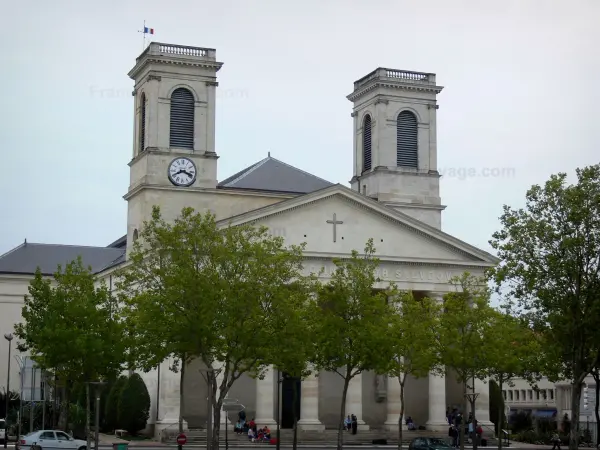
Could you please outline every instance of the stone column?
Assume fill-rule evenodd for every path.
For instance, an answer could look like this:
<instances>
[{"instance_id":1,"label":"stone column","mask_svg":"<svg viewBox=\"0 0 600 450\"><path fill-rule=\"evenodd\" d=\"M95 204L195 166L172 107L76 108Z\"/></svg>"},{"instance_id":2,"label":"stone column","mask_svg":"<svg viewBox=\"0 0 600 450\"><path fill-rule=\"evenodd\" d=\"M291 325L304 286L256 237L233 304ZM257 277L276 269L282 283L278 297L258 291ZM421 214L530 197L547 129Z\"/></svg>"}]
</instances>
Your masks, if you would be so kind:
<instances>
[{"instance_id":1,"label":"stone column","mask_svg":"<svg viewBox=\"0 0 600 450\"><path fill-rule=\"evenodd\" d=\"M479 394L477 397L475 405L475 418L479 424L483 427L492 427L494 426L490 419L489 408L490 404L489 395L489 384L488 380L483 380L475 379L475 393Z\"/></svg>"},{"instance_id":2,"label":"stone column","mask_svg":"<svg viewBox=\"0 0 600 450\"><path fill-rule=\"evenodd\" d=\"M447 430L448 426L447 418L445 416L447 407L446 400L446 385L445 374L440 376L430 372L429 377L429 383L428 420L426 424L427 428L433 430ZM437 300L440 304L443 300L443 293L429 292L428 295L431 298Z\"/></svg>"},{"instance_id":3,"label":"stone column","mask_svg":"<svg viewBox=\"0 0 600 450\"><path fill-rule=\"evenodd\" d=\"M266 425L271 426L271 427L276 425L276 421L274 418L274 414L276 409L275 396L275 388L279 388L279 385L276 381L276 372L271 365L266 369L263 380L256 378L256 414L255 421L258 427L262 427Z\"/></svg>"},{"instance_id":4,"label":"stone column","mask_svg":"<svg viewBox=\"0 0 600 450\"><path fill-rule=\"evenodd\" d=\"M351 379L348 388L345 407L345 416L353 414L357 417L358 427L359 430L368 430L369 427L362 418L363 411L362 404L362 374L359 374Z\"/></svg>"},{"instance_id":5,"label":"stone column","mask_svg":"<svg viewBox=\"0 0 600 450\"><path fill-rule=\"evenodd\" d=\"M180 373L174 373L168 369L172 363L172 358L161 363L160 378L160 393L158 417L155 428L155 437L160 438L162 431L167 428L176 430L180 412L181 405L180 400ZM187 422L183 422L184 429L187 429Z\"/></svg>"},{"instance_id":6,"label":"stone column","mask_svg":"<svg viewBox=\"0 0 600 450\"><path fill-rule=\"evenodd\" d=\"M302 381L300 394L301 396L301 405L300 410L301 416L298 422L299 429L313 431L322 431L326 428L319 420L319 379L317 375L312 373Z\"/></svg>"},{"instance_id":7,"label":"stone column","mask_svg":"<svg viewBox=\"0 0 600 450\"><path fill-rule=\"evenodd\" d=\"M384 424L386 429L390 431L397 431L399 426L400 411L402 405L400 397L400 386L398 377L388 377L387 392L387 417Z\"/></svg>"}]
</instances>

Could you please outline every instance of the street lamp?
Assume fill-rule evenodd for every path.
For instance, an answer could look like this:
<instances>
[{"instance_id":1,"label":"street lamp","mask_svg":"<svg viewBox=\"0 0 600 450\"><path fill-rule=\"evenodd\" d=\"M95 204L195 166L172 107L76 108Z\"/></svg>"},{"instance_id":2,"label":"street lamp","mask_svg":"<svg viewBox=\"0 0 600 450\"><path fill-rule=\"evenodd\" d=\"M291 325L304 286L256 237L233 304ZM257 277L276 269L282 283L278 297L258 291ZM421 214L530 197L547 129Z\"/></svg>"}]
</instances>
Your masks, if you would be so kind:
<instances>
[{"instance_id":1,"label":"street lamp","mask_svg":"<svg viewBox=\"0 0 600 450\"><path fill-rule=\"evenodd\" d=\"M4 338L8 341L9 347L7 365L7 382L6 387L5 410L5 427L4 448L7 448L8 432L8 413L9 409L10 387L10 372L11 354L11 350L13 335L9 333L4 334Z\"/></svg>"}]
</instances>

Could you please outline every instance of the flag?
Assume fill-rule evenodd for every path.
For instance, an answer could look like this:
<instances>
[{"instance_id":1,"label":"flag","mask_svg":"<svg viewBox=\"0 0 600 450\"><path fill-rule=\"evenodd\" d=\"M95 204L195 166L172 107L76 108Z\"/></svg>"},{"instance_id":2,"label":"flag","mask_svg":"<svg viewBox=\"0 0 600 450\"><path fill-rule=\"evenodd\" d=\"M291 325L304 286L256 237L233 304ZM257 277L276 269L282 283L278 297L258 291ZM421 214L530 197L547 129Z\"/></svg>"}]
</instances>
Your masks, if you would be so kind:
<instances>
[{"instance_id":1,"label":"flag","mask_svg":"<svg viewBox=\"0 0 600 450\"><path fill-rule=\"evenodd\" d=\"M154 32L154 29L152 28L144 27L144 29L143 33L146 34L152 34L153 36Z\"/></svg>"}]
</instances>

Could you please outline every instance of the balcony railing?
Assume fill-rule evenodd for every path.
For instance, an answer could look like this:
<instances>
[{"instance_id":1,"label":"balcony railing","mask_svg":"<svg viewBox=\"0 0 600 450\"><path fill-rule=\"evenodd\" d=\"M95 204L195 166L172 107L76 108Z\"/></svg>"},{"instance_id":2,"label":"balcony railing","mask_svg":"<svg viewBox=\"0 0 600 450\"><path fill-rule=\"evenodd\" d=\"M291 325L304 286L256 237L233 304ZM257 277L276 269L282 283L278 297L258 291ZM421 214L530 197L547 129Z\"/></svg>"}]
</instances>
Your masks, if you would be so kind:
<instances>
[{"instance_id":1,"label":"balcony railing","mask_svg":"<svg viewBox=\"0 0 600 450\"><path fill-rule=\"evenodd\" d=\"M418 84L435 86L436 82L436 74L384 68L379 68L353 83L355 90L365 85L373 80L392 81L396 81L411 84Z\"/></svg>"},{"instance_id":2,"label":"balcony railing","mask_svg":"<svg viewBox=\"0 0 600 450\"><path fill-rule=\"evenodd\" d=\"M208 60L215 61L216 59L216 49L197 47L152 42L145 50L138 59L144 57L145 55L160 56L167 56L184 57L194 59Z\"/></svg>"}]
</instances>

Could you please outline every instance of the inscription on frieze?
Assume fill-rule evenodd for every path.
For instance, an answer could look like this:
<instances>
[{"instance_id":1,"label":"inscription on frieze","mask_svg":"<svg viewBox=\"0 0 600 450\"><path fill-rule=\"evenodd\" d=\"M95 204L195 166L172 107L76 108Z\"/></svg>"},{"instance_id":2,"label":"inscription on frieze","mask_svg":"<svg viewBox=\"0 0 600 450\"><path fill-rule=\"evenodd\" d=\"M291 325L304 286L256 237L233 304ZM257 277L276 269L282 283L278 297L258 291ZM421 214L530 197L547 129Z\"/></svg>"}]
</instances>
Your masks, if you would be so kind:
<instances>
[{"instance_id":1,"label":"inscription on frieze","mask_svg":"<svg viewBox=\"0 0 600 450\"><path fill-rule=\"evenodd\" d=\"M383 281L429 282L446 283L450 281L453 277L460 275L460 273L456 273L450 270L430 269L413 269L406 266L401 268L380 268L375 270L375 275ZM322 277L329 278L336 271L336 266L332 264L319 266L314 264L305 266L304 270L305 274L313 273L318 274Z\"/></svg>"}]
</instances>

